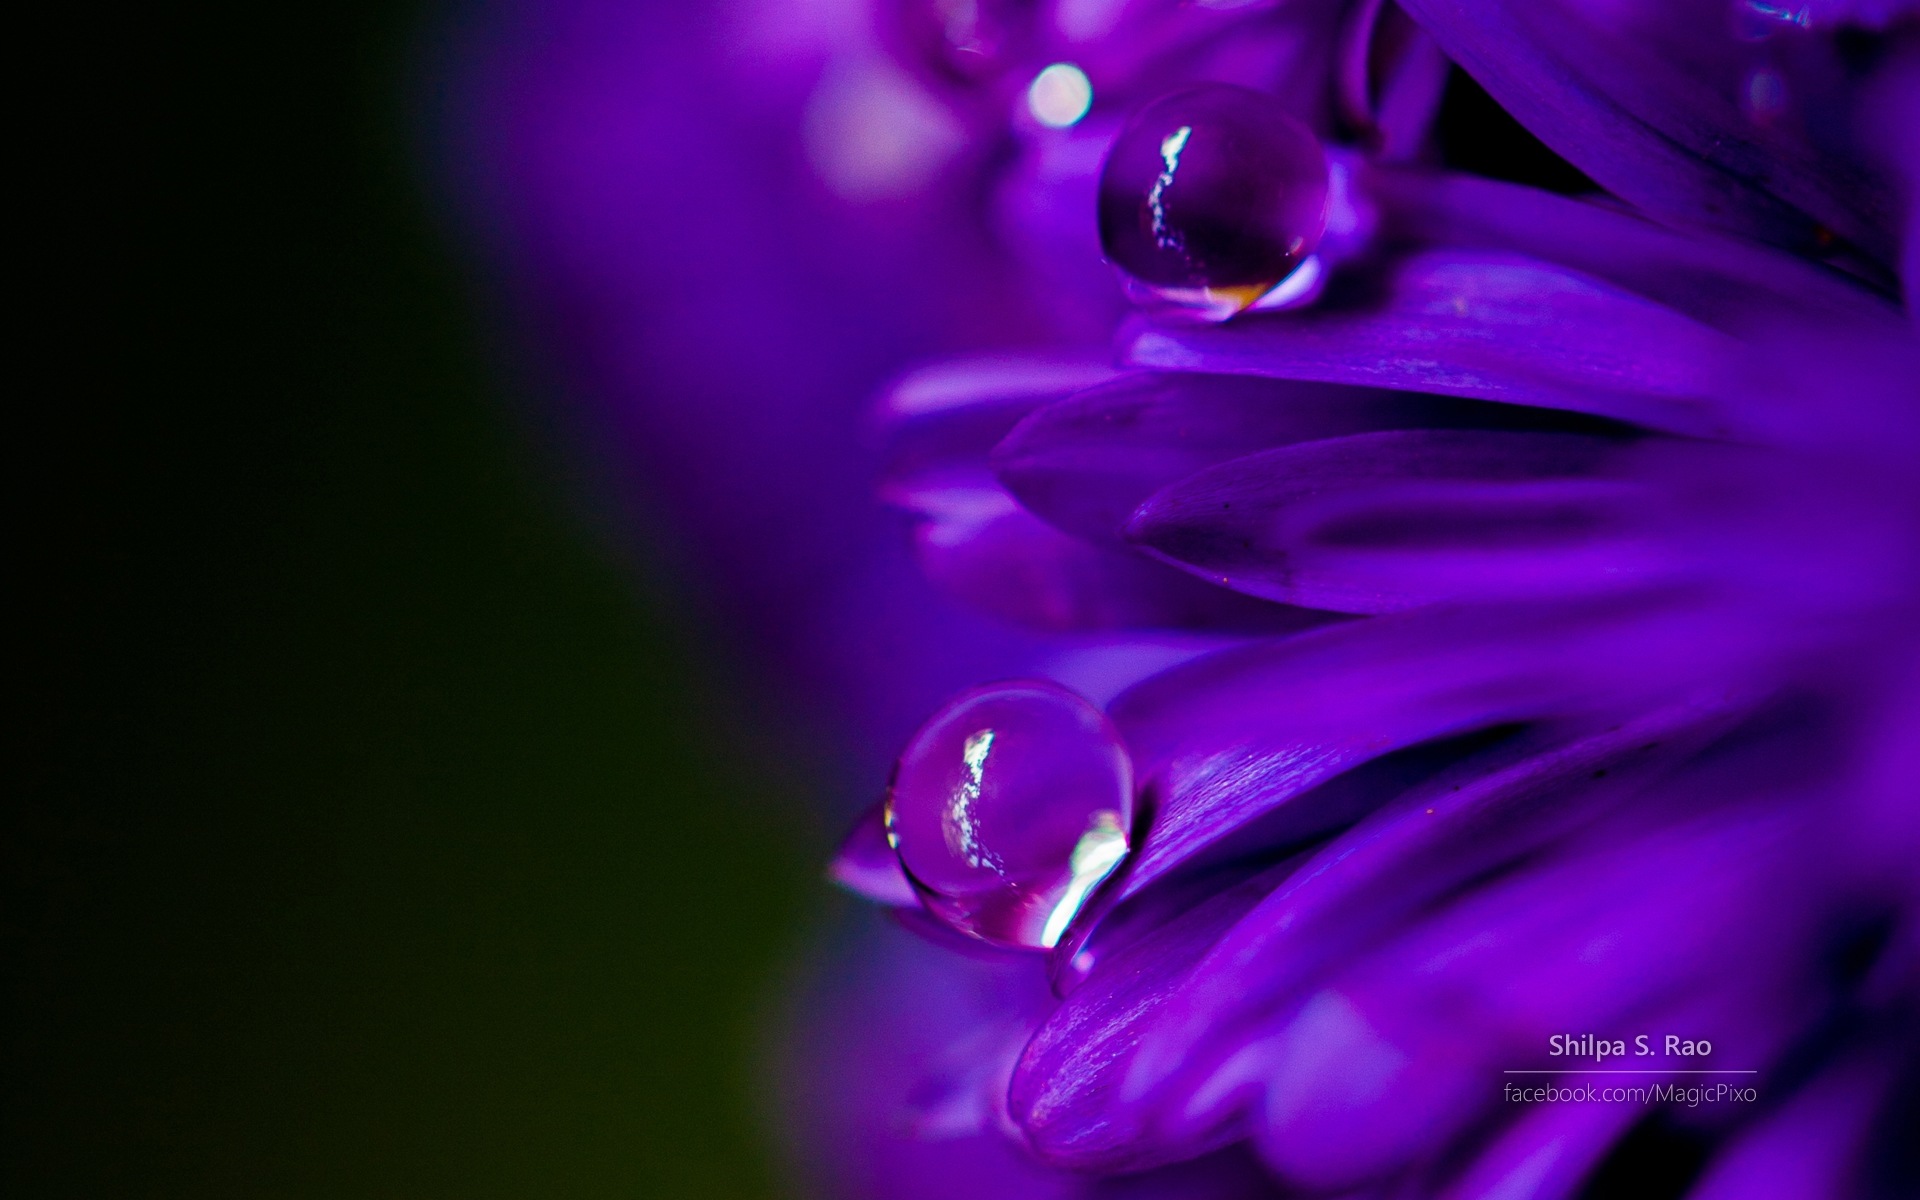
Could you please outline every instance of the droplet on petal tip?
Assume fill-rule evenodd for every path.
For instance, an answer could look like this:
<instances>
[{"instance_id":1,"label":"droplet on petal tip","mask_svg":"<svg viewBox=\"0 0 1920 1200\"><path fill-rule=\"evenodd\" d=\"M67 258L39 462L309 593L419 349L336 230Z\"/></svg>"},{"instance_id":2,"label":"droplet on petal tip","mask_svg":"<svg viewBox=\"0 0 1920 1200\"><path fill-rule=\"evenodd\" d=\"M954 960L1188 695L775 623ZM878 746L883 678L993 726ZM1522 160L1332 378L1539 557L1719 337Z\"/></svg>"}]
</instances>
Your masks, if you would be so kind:
<instances>
[{"instance_id":1,"label":"droplet on petal tip","mask_svg":"<svg viewBox=\"0 0 1920 1200\"><path fill-rule=\"evenodd\" d=\"M885 807L886 829L909 881L928 912L962 934L1004 947L1043 950L1055 947L1096 887L1116 869L1129 851L1134 807L1131 763L1117 730L1100 710L1071 691L1046 681L1019 681L979 688L957 698L915 734L897 764Z\"/></svg>"},{"instance_id":2,"label":"droplet on petal tip","mask_svg":"<svg viewBox=\"0 0 1920 1200\"><path fill-rule=\"evenodd\" d=\"M1143 108L1129 120L1109 150L1099 181L1098 224L1104 255L1133 280L1175 301L1236 312L1252 307L1310 258L1328 228L1329 172L1326 154L1316 137L1274 98L1236 85L1208 84L1175 92Z\"/></svg>"}]
</instances>

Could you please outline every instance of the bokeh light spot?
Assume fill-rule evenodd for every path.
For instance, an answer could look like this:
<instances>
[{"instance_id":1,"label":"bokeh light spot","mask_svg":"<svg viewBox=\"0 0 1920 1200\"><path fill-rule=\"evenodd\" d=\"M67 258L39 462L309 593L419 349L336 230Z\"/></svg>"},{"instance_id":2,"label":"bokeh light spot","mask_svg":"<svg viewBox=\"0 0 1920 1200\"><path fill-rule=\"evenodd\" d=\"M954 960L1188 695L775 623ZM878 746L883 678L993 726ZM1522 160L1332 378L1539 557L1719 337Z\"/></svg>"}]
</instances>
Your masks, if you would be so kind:
<instances>
[{"instance_id":1,"label":"bokeh light spot","mask_svg":"<svg viewBox=\"0 0 1920 1200\"><path fill-rule=\"evenodd\" d=\"M1078 67L1069 63L1055 63L1044 68L1030 84L1027 95L1029 110L1037 121L1050 128L1068 128L1083 119L1091 108L1093 92L1089 77Z\"/></svg>"}]
</instances>

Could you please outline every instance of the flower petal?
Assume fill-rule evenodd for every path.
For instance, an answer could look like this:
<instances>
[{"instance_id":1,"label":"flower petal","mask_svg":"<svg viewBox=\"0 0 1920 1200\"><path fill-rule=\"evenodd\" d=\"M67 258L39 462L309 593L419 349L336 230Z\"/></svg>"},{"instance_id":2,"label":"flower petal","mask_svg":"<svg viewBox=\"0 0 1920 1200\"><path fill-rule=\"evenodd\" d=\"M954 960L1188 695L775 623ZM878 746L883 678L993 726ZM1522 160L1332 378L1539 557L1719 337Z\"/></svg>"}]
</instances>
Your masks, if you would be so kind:
<instances>
[{"instance_id":1,"label":"flower petal","mask_svg":"<svg viewBox=\"0 0 1920 1200\"><path fill-rule=\"evenodd\" d=\"M1803 9L1808 24L1815 27L1852 25L1872 29L1886 29L1904 20L1920 19L1920 0L1806 0Z\"/></svg>"},{"instance_id":2,"label":"flower petal","mask_svg":"<svg viewBox=\"0 0 1920 1200\"><path fill-rule=\"evenodd\" d=\"M837 884L872 902L891 907L917 906L919 901L901 867L898 856L887 840L884 825L884 806L883 802L871 807L861 816L842 843L829 868L829 877Z\"/></svg>"},{"instance_id":3,"label":"flower petal","mask_svg":"<svg viewBox=\"0 0 1920 1200\"><path fill-rule=\"evenodd\" d=\"M1240 884L1239 900L1268 895L1228 932L1219 927L1225 908L1203 917L1191 900L1174 899L1132 942L1103 948L1087 979L1039 1033L1015 1073L1015 1094L1049 1098L1044 1129L1028 1128L1044 1150L1082 1167L1114 1168L1179 1156L1229 1135L1232 1113L1250 1094L1215 1096L1190 1118L1171 1116L1167 1080L1200 1065L1190 1053L1235 1012L1262 1007L1268 982L1288 993L1382 937L1407 916L1477 876L1594 819L1595 807L1549 803L1570 782L1620 791L1638 786L1721 726L1719 710L1683 709L1613 731L1585 737L1543 733L1415 790L1318 853L1306 866L1287 861ZM1201 1070L1184 1087L1200 1089L1210 1070ZM1151 907L1165 884L1134 901ZM1602 786L1591 781L1595 771L1612 778Z\"/></svg>"},{"instance_id":4,"label":"flower petal","mask_svg":"<svg viewBox=\"0 0 1920 1200\"><path fill-rule=\"evenodd\" d=\"M1562 1200L1577 1193L1586 1176L1641 1113L1631 1104L1594 1102L1548 1103L1525 1113L1497 1138L1443 1195L1445 1200L1497 1200L1523 1196L1530 1200Z\"/></svg>"},{"instance_id":5,"label":"flower petal","mask_svg":"<svg viewBox=\"0 0 1920 1200\"><path fill-rule=\"evenodd\" d=\"M1391 261L1371 280L1349 278L1310 310L1249 314L1216 326L1136 324L1124 340L1129 361L1150 367L1364 385L1562 408L1686 434L1711 434L1719 430L1717 387L1738 347L1736 341L1676 312L1607 283L1540 260L1493 252L1428 251Z\"/></svg>"},{"instance_id":6,"label":"flower petal","mask_svg":"<svg viewBox=\"0 0 1920 1200\"><path fill-rule=\"evenodd\" d=\"M1268 447L1414 423L1447 403L1369 389L1234 376L1181 373L1138 373L1045 405L1028 415L994 448L991 461L997 476L1024 506L1057 527L1082 538L1119 544L1123 527L1138 504L1158 488L1212 464Z\"/></svg>"},{"instance_id":7,"label":"flower petal","mask_svg":"<svg viewBox=\"0 0 1920 1200\"><path fill-rule=\"evenodd\" d=\"M1022 415L1039 405L1110 378L1116 373L1106 360L1072 355L986 355L935 362L904 375L883 392L875 403L869 423L886 450L890 476L905 477L943 466L980 459Z\"/></svg>"},{"instance_id":8,"label":"flower petal","mask_svg":"<svg viewBox=\"0 0 1920 1200\"><path fill-rule=\"evenodd\" d=\"M1742 814L1688 829L1626 838L1606 851L1563 857L1481 891L1372 956L1282 1020L1265 1063L1264 1090L1253 1129L1257 1147L1282 1176L1321 1188L1353 1186L1423 1160L1482 1118L1499 1100L1487 1080L1512 1063L1547 1066L1548 1035L1555 1032L1623 1029L1627 1022L1667 1022L1713 1042L1726 1057L1763 1068L1779 1052L1808 989L1786 983L1802 969L1809 921L1764 902L1793 878L1794 822ZM1722 972L1743 979L1742 994L1735 1008L1701 1008L1700 992ZM1230 1045L1249 1045L1244 1026Z\"/></svg>"},{"instance_id":9,"label":"flower petal","mask_svg":"<svg viewBox=\"0 0 1920 1200\"><path fill-rule=\"evenodd\" d=\"M1113 1064L1126 1058L1136 1033L1128 1021L1113 1019L1123 1013L1139 1017L1152 1012L1181 986L1188 970L1210 946L1277 883L1284 867L1250 879L1152 928L1144 937L1105 962L1081 990L1033 1035L1016 1065L1009 1094L1009 1111L1043 1161L1080 1168L1137 1169L1190 1157L1225 1144L1229 1138L1181 1147L1177 1153L1139 1142L1143 1112L1115 1101L1112 1091L1120 1081Z\"/></svg>"},{"instance_id":10,"label":"flower petal","mask_svg":"<svg viewBox=\"0 0 1920 1200\"><path fill-rule=\"evenodd\" d=\"M1731 34L1731 15L1721 0L1673 0L1657 5L1603 5L1574 0L1404 0L1403 6L1471 76L1536 136L1612 193L1659 216L1720 228L1798 250L1813 250L1823 226L1884 262L1890 257L1895 210L1886 188L1849 158L1818 143L1801 120L1755 119L1739 102L1757 66Z\"/></svg>"},{"instance_id":11,"label":"flower petal","mask_svg":"<svg viewBox=\"0 0 1920 1200\"><path fill-rule=\"evenodd\" d=\"M1347 7L1335 56L1335 92L1344 121L1363 134L1377 155L1388 161L1408 159L1421 152L1433 118L1437 114L1450 64L1429 36L1411 22L1397 5L1387 5L1384 0L1360 0Z\"/></svg>"},{"instance_id":12,"label":"flower petal","mask_svg":"<svg viewBox=\"0 0 1920 1200\"><path fill-rule=\"evenodd\" d=\"M1682 699L1708 681L1723 695L1769 677L1764 650L1777 632L1771 624L1698 602L1690 592L1549 603L1424 609L1309 630L1292 637L1217 652L1164 672L1124 693L1109 708L1135 757L1137 779L1150 780L1178 757L1216 753L1234 746L1270 744L1280 733L1289 743L1369 746L1380 752L1511 722L1616 712Z\"/></svg>"},{"instance_id":13,"label":"flower petal","mask_svg":"<svg viewBox=\"0 0 1920 1200\"><path fill-rule=\"evenodd\" d=\"M1853 1053L1842 1058L1769 1117L1734 1136L1690 1195L1691 1200L1797 1200L1802 1197L1860 1194L1858 1175L1880 1102L1894 1076L1897 1062L1885 1056L1885 1047L1876 1047L1880 1054Z\"/></svg>"},{"instance_id":14,"label":"flower petal","mask_svg":"<svg viewBox=\"0 0 1920 1200\"><path fill-rule=\"evenodd\" d=\"M1199 1067L1191 1051L1238 1012L1259 1011L1307 988L1314 978L1392 932L1401 922L1476 879L1571 836L1632 796L1721 732L1744 711L1736 706L1686 705L1600 732L1547 727L1496 748L1409 791L1315 854L1222 946L1214 964L1220 983L1196 988L1179 1021L1164 1020L1131 1069L1135 1094L1162 1086L1159 1081Z\"/></svg>"},{"instance_id":15,"label":"flower petal","mask_svg":"<svg viewBox=\"0 0 1920 1200\"><path fill-rule=\"evenodd\" d=\"M943 472L890 484L887 499L920 515L913 539L922 570L933 583L978 610L1019 625L1052 631L1175 628L1280 632L1325 622L1329 616L1273 605L1210 586L1134 552L1095 546L1068 536L1024 510L998 484L980 472Z\"/></svg>"},{"instance_id":16,"label":"flower petal","mask_svg":"<svg viewBox=\"0 0 1920 1200\"><path fill-rule=\"evenodd\" d=\"M1653 574L1659 547L1640 531L1649 499L1643 486L1630 480L1591 478L1621 449L1619 440L1561 434L1435 431L1394 431L1325 440L1247 456L1192 475L1147 500L1128 526L1129 540L1203 578L1266 599L1335 611L1384 612L1445 600L1525 598L1640 583Z\"/></svg>"},{"instance_id":17,"label":"flower petal","mask_svg":"<svg viewBox=\"0 0 1920 1200\"><path fill-rule=\"evenodd\" d=\"M1413 168L1376 166L1366 172L1361 185L1380 213L1380 237L1396 245L1510 252L1554 263L1667 306L1709 326L1738 335L1750 333L1756 321L1803 320L1810 311L1892 334L1903 320L1896 305L1862 287L1857 280L1799 256L1754 243L1700 231L1677 232L1616 206L1469 175Z\"/></svg>"}]
</instances>

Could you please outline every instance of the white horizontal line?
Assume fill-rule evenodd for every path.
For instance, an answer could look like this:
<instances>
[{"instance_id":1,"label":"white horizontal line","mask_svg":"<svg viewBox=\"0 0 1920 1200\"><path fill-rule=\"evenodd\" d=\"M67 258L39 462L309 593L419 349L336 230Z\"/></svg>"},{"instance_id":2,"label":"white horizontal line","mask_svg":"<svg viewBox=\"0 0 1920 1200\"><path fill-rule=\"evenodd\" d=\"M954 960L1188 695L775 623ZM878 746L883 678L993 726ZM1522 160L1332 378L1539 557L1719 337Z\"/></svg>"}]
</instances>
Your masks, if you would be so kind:
<instances>
[{"instance_id":1,"label":"white horizontal line","mask_svg":"<svg viewBox=\"0 0 1920 1200\"><path fill-rule=\"evenodd\" d=\"M1581 1069L1507 1070L1504 1074L1534 1075L1539 1074L1564 1075L1595 1074L1603 1075L1626 1074L1718 1074L1757 1075L1758 1070L1723 1070L1649 1068L1609 1070Z\"/></svg>"}]
</instances>

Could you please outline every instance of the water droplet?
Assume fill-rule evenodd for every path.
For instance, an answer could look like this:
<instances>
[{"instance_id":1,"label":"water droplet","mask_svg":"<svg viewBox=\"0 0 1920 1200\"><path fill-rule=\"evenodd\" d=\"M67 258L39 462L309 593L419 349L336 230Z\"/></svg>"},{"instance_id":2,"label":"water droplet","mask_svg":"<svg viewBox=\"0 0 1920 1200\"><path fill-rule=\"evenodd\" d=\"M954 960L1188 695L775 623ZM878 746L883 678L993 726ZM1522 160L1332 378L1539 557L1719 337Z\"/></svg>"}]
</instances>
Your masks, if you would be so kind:
<instances>
[{"instance_id":1,"label":"water droplet","mask_svg":"<svg viewBox=\"0 0 1920 1200\"><path fill-rule=\"evenodd\" d=\"M1131 764L1117 732L1101 711L1070 691L1044 681L1022 681L977 688L952 702L916 734L897 763L886 804L886 829L907 875L928 911L961 933L1004 946L1046 950L1056 945L1093 890L1118 866L1128 852L1133 809Z\"/></svg>"},{"instance_id":2,"label":"water droplet","mask_svg":"<svg viewBox=\"0 0 1920 1200\"><path fill-rule=\"evenodd\" d=\"M1109 152L1099 182L1098 217L1102 246L1107 258L1139 282L1161 289L1197 289L1241 309L1252 304L1297 268L1318 246L1328 222L1328 167L1325 153L1314 135L1271 96L1235 85L1209 84L1174 93L1142 109L1127 123Z\"/></svg>"}]
</instances>

